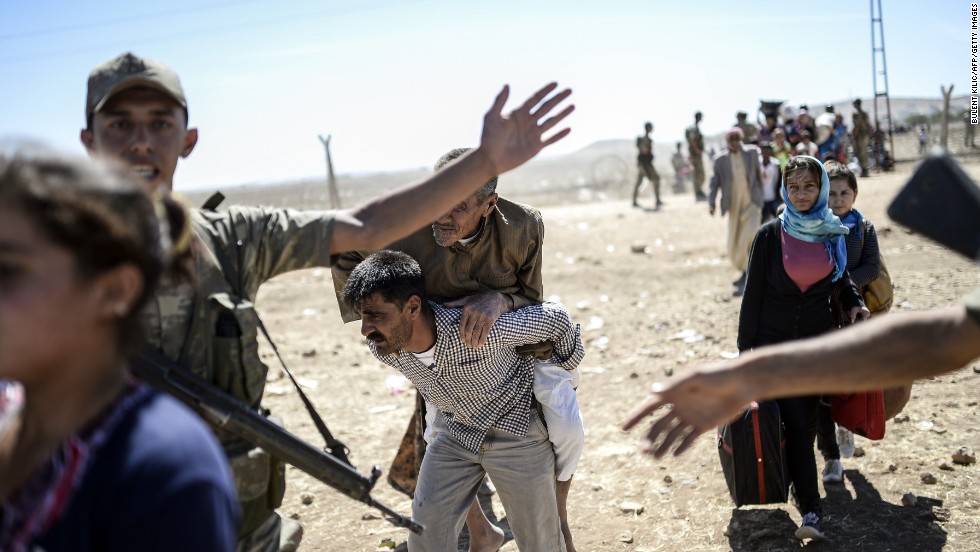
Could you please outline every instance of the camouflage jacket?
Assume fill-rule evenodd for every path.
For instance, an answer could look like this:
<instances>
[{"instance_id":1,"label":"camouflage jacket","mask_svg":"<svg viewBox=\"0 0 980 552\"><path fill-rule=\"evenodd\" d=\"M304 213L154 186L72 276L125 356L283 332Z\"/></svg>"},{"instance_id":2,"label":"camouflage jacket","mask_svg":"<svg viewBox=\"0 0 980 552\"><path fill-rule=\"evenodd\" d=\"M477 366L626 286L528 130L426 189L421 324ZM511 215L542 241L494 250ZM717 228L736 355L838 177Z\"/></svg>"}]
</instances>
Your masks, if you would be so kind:
<instances>
[{"instance_id":1,"label":"camouflage jacket","mask_svg":"<svg viewBox=\"0 0 980 552\"><path fill-rule=\"evenodd\" d=\"M688 127L685 131L685 137L688 144L689 154L692 156L701 155L704 150L702 135L698 126L694 125L695 126Z\"/></svg>"},{"instance_id":2,"label":"camouflage jacket","mask_svg":"<svg viewBox=\"0 0 980 552\"><path fill-rule=\"evenodd\" d=\"M868 115L864 110L856 110L852 117L853 127L852 132L855 140L869 137L871 133L871 127Z\"/></svg>"},{"instance_id":3,"label":"camouflage jacket","mask_svg":"<svg viewBox=\"0 0 980 552\"><path fill-rule=\"evenodd\" d=\"M257 336L259 320L253 305L260 285L275 276L293 270L332 264L330 250L334 213L234 206L223 212L192 210L195 286L162 285L143 313L149 344L158 348L169 358L257 410L262 399L268 368L259 357ZM235 480L242 516L239 536L247 535L261 525L281 502L285 486L284 469L280 461L272 459L265 451L221 430L215 430L225 451Z\"/></svg>"},{"instance_id":4,"label":"camouflage jacket","mask_svg":"<svg viewBox=\"0 0 980 552\"><path fill-rule=\"evenodd\" d=\"M178 292L164 286L157 295L177 295L181 299L174 301L152 301L145 318L151 344L160 348L168 357L251 406L257 406L261 400L267 369L259 358L257 340L258 322L254 308L254 301L261 284L277 275L294 270L331 264L330 246L334 213L239 207L232 206L226 212L193 210L191 214L195 238L194 268L196 288Z\"/></svg>"}]
</instances>

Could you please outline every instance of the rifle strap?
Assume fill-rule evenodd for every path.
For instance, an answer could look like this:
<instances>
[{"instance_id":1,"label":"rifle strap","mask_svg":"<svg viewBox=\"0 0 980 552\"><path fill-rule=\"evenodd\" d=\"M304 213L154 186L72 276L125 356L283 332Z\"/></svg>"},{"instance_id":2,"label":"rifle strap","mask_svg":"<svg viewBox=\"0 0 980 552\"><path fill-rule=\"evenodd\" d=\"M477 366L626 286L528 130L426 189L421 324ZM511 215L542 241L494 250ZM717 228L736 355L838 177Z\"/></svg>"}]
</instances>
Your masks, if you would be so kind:
<instances>
[{"instance_id":1,"label":"rifle strap","mask_svg":"<svg viewBox=\"0 0 980 552\"><path fill-rule=\"evenodd\" d=\"M351 450L344 443L334 437L297 381L288 368L256 310L255 314L258 326L267 341L270 345L284 371L294 385L310 416L325 442L324 451L328 453L345 463L352 466L348 456ZM231 265L228 261L223 250L213 243L213 253L221 266L223 275L235 294L242 299L242 274L240 270L231 271ZM234 238L234 244L239 254L238 268L242 266L243 242L238 238L234 221L229 221L229 227ZM237 283L232 281L231 274L237 275ZM212 203L214 195L208 203Z\"/></svg>"},{"instance_id":2,"label":"rifle strap","mask_svg":"<svg viewBox=\"0 0 980 552\"><path fill-rule=\"evenodd\" d=\"M259 328L271 347L279 361L284 371L292 382L296 389L315 425L324 439L325 443L324 450L335 457L349 465L352 465L348 457L350 450L345 444L334 437L297 381L287 367L278 350L275 344L272 340L263 323L256 313L256 318Z\"/></svg>"}]
</instances>

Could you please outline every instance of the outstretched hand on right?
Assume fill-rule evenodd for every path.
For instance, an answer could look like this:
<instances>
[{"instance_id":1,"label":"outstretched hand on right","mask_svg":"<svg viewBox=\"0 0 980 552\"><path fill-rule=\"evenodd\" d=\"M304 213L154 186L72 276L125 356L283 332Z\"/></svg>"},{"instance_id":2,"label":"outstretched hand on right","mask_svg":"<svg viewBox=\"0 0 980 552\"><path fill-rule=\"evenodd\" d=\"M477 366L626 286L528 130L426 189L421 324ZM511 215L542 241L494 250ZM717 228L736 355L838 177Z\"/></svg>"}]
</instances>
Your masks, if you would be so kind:
<instances>
[{"instance_id":1,"label":"outstretched hand on right","mask_svg":"<svg viewBox=\"0 0 980 552\"><path fill-rule=\"evenodd\" d=\"M564 128L545 139L544 134L553 128L574 110L574 105L568 105L556 114L545 119L549 114L571 94L571 89L565 89L548 98L548 95L558 87L557 83L552 82L539 90L518 107L505 115L503 109L509 96L509 86L505 85L484 117L484 125L479 149L491 164L493 169L493 174L499 175L516 167L531 159L546 147L560 140L569 134L570 128Z\"/></svg>"},{"instance_id":2,"label":"outstretched hand on right","mask_svg":"<svg viewBox=\"0 0 980 552\"><path fill-rule=\"evenodd\" d=\"M672 449L676 457L692 446L698 436L735 418L752 400L744 393L737 373L723 368L713 370L709 367L691 374L669 384L654 384L649 397L637 404L622 425L622 429L628 430L661 409L665 414L654 422L647 432L641 447L642 451L659 459Z\"/></svg>"}]
</instances>

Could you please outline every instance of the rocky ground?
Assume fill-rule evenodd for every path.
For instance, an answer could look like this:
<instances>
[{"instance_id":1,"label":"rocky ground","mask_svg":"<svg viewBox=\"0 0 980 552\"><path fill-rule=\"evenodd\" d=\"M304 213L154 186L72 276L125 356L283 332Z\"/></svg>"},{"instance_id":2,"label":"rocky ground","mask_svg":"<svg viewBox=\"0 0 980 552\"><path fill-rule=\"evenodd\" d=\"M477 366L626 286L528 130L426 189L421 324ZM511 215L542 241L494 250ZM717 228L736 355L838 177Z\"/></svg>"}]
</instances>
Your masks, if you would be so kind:
<instances>
[{"instance_id":1,"label":"rocky ground","mask_svg":"<svg viewBox=\"0 0 980 552\"><path fill-rule=\"evenodd\" d=\"M546 295L567 304L582 327L587 346L579 398L587 429L586 449L572 487L568 510L579 551L791 550L803 547L791 537L800 517L790 506L734 508L724 483L714 437L706 434L684 457L655 461L638 452L639 435L620 432L619 425L626 412L647 393L649 383L668 380L703 362L719 360L734 353L739 299L732 297L730 283L737 275L723 254L727 220L708 216L706 206L685 195L667 195L662 211L632 208L625 199L582 203L580 193L564 204L542 209L547 227L544 273ZM844 460L845 483L824 486L827 540L806 545L811 550L890 551L976 551L980 533L980 466L955 464L951 456L962 446L980 450L980 363L955 373L917 383L903 415L888 424L887 436L877 443L857 438L864 456ZM414 391L398 393L396 373L373 360L359 337L358 326L341 324L328 269L315 269L285 275L264 285L257 305L287 362L300 379L333 432L351 447L353 462L363 474L376 464L386 470L410 417ZM882 250L896 285L896 312L946 307L980 283L978 266L886 219L885 208L913 169L906 163L895 172L862 179L857 206L875 221ZM282 513L300 519L306 531L301 550L348 552L393 547L403 550L407 532L381 520L373 509L341 495L291 467ZM266 404L285 418L286 426L312 444L319 438L298 398L268 355L271 371ZM399 511L410 513L410 500L391 489L382 478L372 495ZM497 499L492 500L493 518L506 528L506 514ZM965 167L974 178L980 177L980 164L972 160ZM517 550L510 537L502 550Z\"/></svg>"}]
</instances>

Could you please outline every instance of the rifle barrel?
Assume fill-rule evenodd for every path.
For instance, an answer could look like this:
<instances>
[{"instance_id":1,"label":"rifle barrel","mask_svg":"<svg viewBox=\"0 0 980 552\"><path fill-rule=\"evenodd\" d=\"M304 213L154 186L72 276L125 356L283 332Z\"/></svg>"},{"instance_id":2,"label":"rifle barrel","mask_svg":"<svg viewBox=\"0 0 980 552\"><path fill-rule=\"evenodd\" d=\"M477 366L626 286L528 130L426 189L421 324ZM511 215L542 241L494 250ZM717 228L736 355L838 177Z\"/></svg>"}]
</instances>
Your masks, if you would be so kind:
<instances>
[{"instance_id":1,"label":"rifle barrel","mask_svg":"<svg viewBox=\"0 0 980 552\"><path fill-rule=\"evenodd\" d=\"M176 397L197 412L209 422L265 450L272 456L279 458L349 497L378 509L389 516L388 521L421 534L422 526L409 517L400 514L371 497L370 492L381 473L380 468L375 467L370 478L359 473L354 468L321 450L315 448L283 428L271 422L233 397L165 358L158 351L147 351L137 356L130 365L134 373L148 383Z\"/></svg>"}]
</instances>

